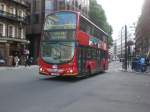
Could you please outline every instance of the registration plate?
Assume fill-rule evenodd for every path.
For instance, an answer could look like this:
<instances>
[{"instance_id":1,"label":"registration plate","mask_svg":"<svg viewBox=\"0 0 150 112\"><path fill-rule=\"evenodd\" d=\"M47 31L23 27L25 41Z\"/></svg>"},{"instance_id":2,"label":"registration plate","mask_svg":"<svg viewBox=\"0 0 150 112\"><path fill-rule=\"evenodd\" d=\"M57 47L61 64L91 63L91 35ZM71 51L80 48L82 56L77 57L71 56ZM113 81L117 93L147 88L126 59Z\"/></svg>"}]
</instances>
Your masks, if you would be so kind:
<instances>
[{"instance_id":1,"label":"registration plate","mask_svg":"<svg viewBox=\"0 0 150 112\"><path fill-rule=\"evenodd\" d=\"M51 73L52 76L59 76L61 74L57 73Z\"/></svg>"}]
</instances>

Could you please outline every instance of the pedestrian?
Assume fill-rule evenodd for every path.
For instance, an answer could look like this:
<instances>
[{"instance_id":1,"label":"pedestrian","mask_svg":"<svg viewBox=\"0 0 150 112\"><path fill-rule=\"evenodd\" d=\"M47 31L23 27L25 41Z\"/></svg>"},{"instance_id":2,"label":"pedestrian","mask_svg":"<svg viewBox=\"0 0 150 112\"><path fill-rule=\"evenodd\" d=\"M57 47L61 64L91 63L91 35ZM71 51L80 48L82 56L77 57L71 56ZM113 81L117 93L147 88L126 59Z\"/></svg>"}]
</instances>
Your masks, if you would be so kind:
<instances>
[{"instance_id":1,"label":"pedestrian","mask_svg":"<svg viewBox=\"0 0 150 112\"><path fill-rule=\"evenodd\" d=\"M136 70L136 58L133 58L132 61L131 68L132 70Z\"/></svg>"},{"instance_id":2,"label":"pedestrian","mask_svg":"<svg viewBox=\"0 0 150 112\"><path fill-rule=\"evenodd\" d=\"M25 68L28 64L29 57L27 56L25 56Z\"/></svg>"},{"instance_id":3,"label":"pedestrian","mask_svg":"<svg viewBox=\"0 0 150 112\"><path fill-rule=\"evenodd\" d=\"M145 72L146 71L146 67L145 58L142 56L140 59L140 68L141 72Z\"/></svg>"},{"instance_id":4,"label":"pedestrian","mask_svg":"<svg viewBox=\"0 0 150 112\"><path fill-rule=\"evenodd\" d=\"M15 66L18 67L19 66L19 62L20 60L18 56L15 56L14 58Z\"/></svg>"},{"instance_id":5,"label":"pedestrian","mask_svg":"<svg viewBox=\"0 0 150 112\"><path fill-rule=\"evenodd\" d=\"M29 67L33 62L33 57L30 57L29 60Z\"/></svg>"},{"instance_id":6,"label":"pedestrian","mask_svg":"<svg viewBox=\"0 0 150 112\"><path fill-rule=\"evenodd\" d=\"M135 62L135 71L138 72L139 72L140 68L140 58L138 57L136 57Z\"/></svg>"},{"instance_id":7,"label":"pedestrian","mask_svg":"<svg viewBox=\"0 0 150 112\"><path fill-rule=\"evenodd\" d=\"M146 57L145 62L147 67L148 65L149 67L149 57Z\"/></svg>"}]
</instances>

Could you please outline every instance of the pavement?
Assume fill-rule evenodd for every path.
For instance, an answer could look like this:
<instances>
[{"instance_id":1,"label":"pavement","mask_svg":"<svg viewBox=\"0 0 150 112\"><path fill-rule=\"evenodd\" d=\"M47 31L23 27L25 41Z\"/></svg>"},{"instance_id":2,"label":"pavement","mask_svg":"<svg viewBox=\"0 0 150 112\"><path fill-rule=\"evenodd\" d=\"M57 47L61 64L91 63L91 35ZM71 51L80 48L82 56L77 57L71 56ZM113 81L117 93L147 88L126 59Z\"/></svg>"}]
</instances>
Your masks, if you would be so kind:
<instances>
[{"instance_id":1,"label":"pavement","mask_svg":"<svg viewBox=\"0 0 150 112\"><path fill-rule=\"evenodd\" d=\"M112 70L113 69L116 71L120 70L119 71L131 73L136 74L141 74L150 75L150 66L147 67L147 71L145 72L137 72L131 69L131 66L128 67L127 70L125 70L121 67L122 65L123 64L118 61L110 63L110 67L112 67ZM114 69L114 65L115 66L118 66L116 67L115 68L117 69ZM115 62L115 65L114 64ZM110 68L110 69L111 69L111 68Z\"/></svg>"},{"instance_id":2,"label":"pavement","mask_svg":"<svg viewBox=\"0 0 150 112\"><path fill-rule=\"evenodd\" d=\"M2 66L1 65L0 70L10 70L11 68L11 70L15 69L13 70L17 69L21 69L28 68L28 69L37 68L39 66L37 65L33 65L24 67L26 66L22 65L19 65L18 67L12 66Z\"/></svg>"}]
</instances>

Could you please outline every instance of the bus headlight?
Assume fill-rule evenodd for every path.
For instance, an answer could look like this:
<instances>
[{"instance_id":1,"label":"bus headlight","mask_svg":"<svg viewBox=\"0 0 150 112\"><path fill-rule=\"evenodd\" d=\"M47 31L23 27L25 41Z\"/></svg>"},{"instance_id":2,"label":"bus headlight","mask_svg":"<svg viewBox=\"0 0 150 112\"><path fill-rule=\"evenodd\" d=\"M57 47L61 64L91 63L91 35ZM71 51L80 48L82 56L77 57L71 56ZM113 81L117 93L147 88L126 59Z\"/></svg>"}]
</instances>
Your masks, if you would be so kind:
<instances>
[{"instance_id":1,"label":"bus headlight","mask_svg":"<svg viewBox=\"0 0 150 112\"><path fill-rule=\"evenodd\" d=\"M43 69L42 68L39 69L42 73Z\"/></svg>"},{"instance_id":2,"label":"bus headlight","mask_svg":"<svg viewBox=\"0 0 150 112\"><path fill-rule=\"evenodd\" d=\"M67 73L73 73L73 71L74 70L71 69L67 70Z\"/></svg>"},{"instance_id":3,"label":"bus headlight","mask_svg":"<svg viewBox=\"0 0 150 112\"><path fill-rule=\"evenodd\" d=\"M73 73L73 70L70 70L70 73Z\"/></svg>"}]
</instances>

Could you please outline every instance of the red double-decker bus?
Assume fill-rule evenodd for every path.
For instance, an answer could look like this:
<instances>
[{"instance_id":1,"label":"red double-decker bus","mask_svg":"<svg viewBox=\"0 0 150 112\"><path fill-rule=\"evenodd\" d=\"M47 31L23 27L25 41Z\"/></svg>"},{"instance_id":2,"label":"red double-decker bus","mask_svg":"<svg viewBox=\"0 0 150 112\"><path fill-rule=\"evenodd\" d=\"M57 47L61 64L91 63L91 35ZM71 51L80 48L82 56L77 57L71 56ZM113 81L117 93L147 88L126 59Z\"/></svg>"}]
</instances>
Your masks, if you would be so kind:
<instances>
[{"instance_id":1,"label":"red double-decker bus","mask_svg":"<svg viewBox=\"0 0 150 112\"><path fill-rule=\"evenodd\" d=\"M51 76L68 76L79 77L92 74L94 73L103 72L108 69L108 47L107 43L108 37L106 33L88 19L82 15L81 14L80 12L66 11L59 11L51 14L46 17L45 23L44 25L43 32L40 45L40 50L39 69L39 73L44 75Z\"/></svg>"}]
</instances>

